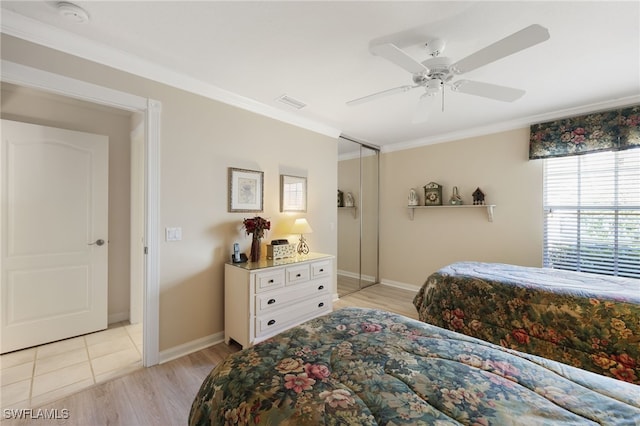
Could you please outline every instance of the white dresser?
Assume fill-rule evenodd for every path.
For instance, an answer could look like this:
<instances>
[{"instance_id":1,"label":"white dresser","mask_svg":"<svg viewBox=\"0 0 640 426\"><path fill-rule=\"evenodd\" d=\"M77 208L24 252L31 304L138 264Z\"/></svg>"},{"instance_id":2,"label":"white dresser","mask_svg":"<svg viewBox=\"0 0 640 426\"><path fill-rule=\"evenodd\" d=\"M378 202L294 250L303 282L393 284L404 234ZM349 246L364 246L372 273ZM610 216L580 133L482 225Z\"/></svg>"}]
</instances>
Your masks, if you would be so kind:
<instances>
[{"instance_id":1,"label":"white dresser","mask_svg":"<svg viewBox=\"0 0 640 426\"><path fill-rule=\"evenodd\" d=\"M307 320L332 311L333 256L310 252L308 255L276 260L263 260L237 264L225 263L225 341L228 345L232 339L246 348L267 338Z\"/></svg>"}]
</instances>

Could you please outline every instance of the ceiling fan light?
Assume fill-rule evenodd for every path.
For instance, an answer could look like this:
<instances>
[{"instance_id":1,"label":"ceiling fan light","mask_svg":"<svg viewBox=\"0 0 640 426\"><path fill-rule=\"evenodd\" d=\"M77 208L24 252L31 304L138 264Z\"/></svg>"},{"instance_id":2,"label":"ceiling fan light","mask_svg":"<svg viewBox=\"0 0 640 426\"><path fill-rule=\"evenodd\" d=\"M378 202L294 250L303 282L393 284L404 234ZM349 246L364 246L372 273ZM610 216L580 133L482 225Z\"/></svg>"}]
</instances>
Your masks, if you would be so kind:
<instances>
[{"instance_id":1,"label":"ceiling fan light","mask_svg":"<svg viewBox=\"0 0 640 426\"><path fill-rule=\"evenodd\" d=\"M426 93L426 94L431 96L432 95L438 94L441 90L443 84L442 80L438 79L433 79L428 81L425 87Z\"/></svg>"}]
</instances>

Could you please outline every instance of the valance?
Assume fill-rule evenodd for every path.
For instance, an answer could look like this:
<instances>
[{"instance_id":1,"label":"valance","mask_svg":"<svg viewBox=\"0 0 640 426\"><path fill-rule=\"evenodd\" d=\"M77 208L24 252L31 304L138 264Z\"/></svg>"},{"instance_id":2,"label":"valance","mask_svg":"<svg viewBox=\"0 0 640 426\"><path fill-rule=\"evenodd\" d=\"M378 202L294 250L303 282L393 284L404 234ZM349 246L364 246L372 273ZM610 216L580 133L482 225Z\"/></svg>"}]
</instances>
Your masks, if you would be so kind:
<instances>
[{"instance_id":1,"label":"valance","mask_svg":"<svg viewBox=\"0 0 640 426\"><path fill-rule=\"evenodd\" d=\"M632 148L640 148L640 104L629 107L563 119L532 125L530 129L530 136L529 159L534 159L578 155L592 152L621 150Z\"/></svg>"}]
</instances>

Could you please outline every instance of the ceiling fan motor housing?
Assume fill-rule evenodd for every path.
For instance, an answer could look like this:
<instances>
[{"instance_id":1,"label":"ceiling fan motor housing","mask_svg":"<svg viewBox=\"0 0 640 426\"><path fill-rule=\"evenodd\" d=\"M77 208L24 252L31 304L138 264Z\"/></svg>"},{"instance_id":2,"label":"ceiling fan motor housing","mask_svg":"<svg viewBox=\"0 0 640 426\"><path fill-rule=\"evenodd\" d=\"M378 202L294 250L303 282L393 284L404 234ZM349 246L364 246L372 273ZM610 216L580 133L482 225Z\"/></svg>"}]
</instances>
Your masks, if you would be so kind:
<instances>
[{"instance_id":1,"label":"ceiling fan motor housing","mask_svg":"<svg viewBox=\"0 0 640 426\"><path fill-rule=\"evenodd\" d=\"M441 80L444 82L448 82L453 78L454 74L450 68L452 62L450 58L444 57L434 57L426 60L421 63L428 69L428 74L426 75L430 78L436 78Z\"/></svg>"}]
</instances>

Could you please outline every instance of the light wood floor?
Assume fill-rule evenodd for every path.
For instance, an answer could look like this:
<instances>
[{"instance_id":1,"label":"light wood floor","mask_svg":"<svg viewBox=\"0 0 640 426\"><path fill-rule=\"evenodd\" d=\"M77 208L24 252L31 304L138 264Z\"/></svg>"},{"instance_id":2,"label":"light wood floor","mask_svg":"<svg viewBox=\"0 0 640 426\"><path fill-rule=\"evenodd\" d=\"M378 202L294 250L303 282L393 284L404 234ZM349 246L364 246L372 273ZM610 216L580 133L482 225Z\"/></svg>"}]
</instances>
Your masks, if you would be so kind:
<instances>
[{"instance_id":1,"label":"light wood floor","mask_svg":"<svg viewBox=\"0 0 640 426\"><path fill-rule=\"evenodd\" d=\"M203 380L213 367L229 354L240 350L238 345L227 346L224 342L164 364L136 371L130 374L93 387L52 403L31 410L31 416L36 416L39 408L62 417L68 412L68 419L49 420L39 419L10 419L4 409L1 417L3 425L84 425L88 426L111 425L186 425L191 404ZM417 313L412 303L415 292L378 284L343 297L333 305L335 309L351 306L378 308L417 318Z\"/></svg>"}]
</instances>

